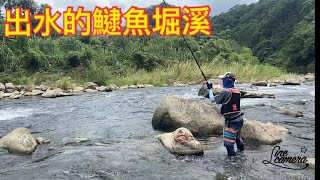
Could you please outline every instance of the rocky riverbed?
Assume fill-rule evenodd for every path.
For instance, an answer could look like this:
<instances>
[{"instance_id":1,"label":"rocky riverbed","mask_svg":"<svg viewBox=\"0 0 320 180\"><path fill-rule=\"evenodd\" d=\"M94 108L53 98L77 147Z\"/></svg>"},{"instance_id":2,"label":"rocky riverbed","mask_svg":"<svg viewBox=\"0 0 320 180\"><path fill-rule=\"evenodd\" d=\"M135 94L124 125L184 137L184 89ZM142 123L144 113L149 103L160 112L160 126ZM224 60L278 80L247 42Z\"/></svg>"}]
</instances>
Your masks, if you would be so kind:
<instances>
[{"instance_id":1,"label":"rocky riverbed","mask_svg":"<svg viewBox=\"0 0 320 180\"><path fill-rule=\"evenodd\" d=\"M21 127L27 128L34 138L41 137L51 141L43 144L39 144L35 152L29 155L21 155L10 153L4 149L0 149L0 177L7 179L79 179L85 178L96 179L251 179L315 179L315 170L311 167L301 170L293 170L282 168L269 164L264 164L262 160L269 160L275 145L287 150L291 156L305 156L313 159L315 152L315 93L314 80L298 85L257 86L257 91L274 95L274 98L263 97L257 98L242 98L241 103L246 118L259 121L263 123L272 123L286 128L291 132L284 135L281 142L271 145L259 144L246 144L246 151L235 158L228 158L222 143L222 137L218 135L204 138L195 138L202 146L204 152L202 156L177 156L169 152L156 137L166 132L153 129L152 124L152 118L161 100L168 95L174 95L198 102L209 102L206 98L197 94L202 85L195 85L179 87L161 87L128 89L87 93L82 93L61 98L42 98L38 96L0 101L0 136L3 137L15 129ZM289 113L281 113L281 106L296 112L300 111L303 116L293 116ZM253 89L252 84L236 84L240 88L246 90ZM299 168L299 166L292 164L287 166Z\"/></svg>"}]
</instances>

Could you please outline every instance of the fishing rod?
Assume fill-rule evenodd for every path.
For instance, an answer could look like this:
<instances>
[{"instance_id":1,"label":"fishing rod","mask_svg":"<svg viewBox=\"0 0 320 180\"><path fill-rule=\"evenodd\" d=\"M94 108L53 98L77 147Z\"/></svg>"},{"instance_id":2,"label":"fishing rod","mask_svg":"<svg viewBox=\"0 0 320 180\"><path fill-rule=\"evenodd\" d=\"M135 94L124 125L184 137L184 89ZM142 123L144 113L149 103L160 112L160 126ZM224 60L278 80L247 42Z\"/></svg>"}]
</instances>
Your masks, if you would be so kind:
<instances>
[{"instance_id":1,"label":"fishing rod","mask_svg":"<svg viewBox=\"0 0 320 180\"><path fill-rule=\"evenodd\" d=\"M187 45L188 49L190 50L192 55L198 66L203 76L207 83L208 81L203 72L194 54L190 46L186 40L182 32L182 35L182 36L184 40ZM165 0L162 1L167 5L165 6L169 6L165 1ZM182 31L182 29L180 30Z\"/></svg>"}]
</instances>

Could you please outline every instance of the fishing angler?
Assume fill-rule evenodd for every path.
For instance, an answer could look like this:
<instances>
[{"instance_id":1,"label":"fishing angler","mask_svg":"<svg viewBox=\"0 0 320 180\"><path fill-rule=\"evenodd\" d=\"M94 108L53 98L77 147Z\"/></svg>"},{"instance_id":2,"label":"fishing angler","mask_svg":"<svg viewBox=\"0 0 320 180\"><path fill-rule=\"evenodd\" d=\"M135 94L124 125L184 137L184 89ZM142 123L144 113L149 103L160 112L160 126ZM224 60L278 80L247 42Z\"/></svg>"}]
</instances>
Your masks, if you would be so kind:
<instances>
[{"instance_id":1,"label":"fishing angler","mask_svg":"<svg viewBox=\"0 0 320 180\"><path fill-rule=\"evenodd\" d=\"M239 90L234 87L235 76L232 72L227 72L227 73L219 77L222 81L223 86L223 90L214 97L213 90L213 84L207 82L207 87L209 90L209 94L210 102L214 103L221 105L221 113L224 117L225 121L223 136L223 141L226 148L229 156L233 156L237 154L234 149L235 142L239 151L244 151L244 144L242 138L240 137L241 133L241 129L244 122L242 117L243 113L241 112L240 105L241 94Z\"/></svg>"},{"instance_id":2,"label":"fishing angler","mask_svg":"<svg viewBox=\"0 0 320 180\"><path fill-rule=\"evenodd\" d=\"M242 116L243 114L240 109L240 103L241 95L238 89L234 88L235 76L233 73L229 72L223 76L218 77L222 79L223 83L224 90L215 96L214 97L213 90L213 84L209 83L202 70L190 46L186 40L183 34L182 35L185 42L200 70L206 82L207 86L209 90L209 96L211 103L216 102L217 105L222 105L221 110L221 114L225 117L225 122L223 135L224 145L226 148L229 156L233 156L237 154L234 149L235 142L239 151L244 151L244 145L242 140L240 136L242 125L243 127L243 120ZM168 4L163 0L163 1L168 7Z\"/></svg>"}]
</instances>

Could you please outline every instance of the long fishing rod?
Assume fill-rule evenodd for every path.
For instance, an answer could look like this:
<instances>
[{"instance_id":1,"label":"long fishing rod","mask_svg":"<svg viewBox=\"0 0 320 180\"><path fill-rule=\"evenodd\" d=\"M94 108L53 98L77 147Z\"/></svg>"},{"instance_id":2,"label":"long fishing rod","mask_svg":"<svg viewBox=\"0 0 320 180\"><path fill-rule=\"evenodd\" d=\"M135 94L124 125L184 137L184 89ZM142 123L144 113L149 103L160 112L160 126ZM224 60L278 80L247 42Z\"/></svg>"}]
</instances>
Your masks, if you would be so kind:
<instances>
[{"instance_id":1,"label":"long fishing rod","mask_svg":"<svg viewBox=\"0 0 320 180\"><path fill-rule=\"evenodd\" d=\"M203 72L194 54L190 46L186 40L182 32L182 35L182 36L184 40L187 45L188 49L190 50L192 55L198 66L205 80L208 82L208 81ZM164 3L168 6L170 6L164 1L166 0L163 0ZM181 30L182 31L182 27Z\"/></svg>"}]
</instances>

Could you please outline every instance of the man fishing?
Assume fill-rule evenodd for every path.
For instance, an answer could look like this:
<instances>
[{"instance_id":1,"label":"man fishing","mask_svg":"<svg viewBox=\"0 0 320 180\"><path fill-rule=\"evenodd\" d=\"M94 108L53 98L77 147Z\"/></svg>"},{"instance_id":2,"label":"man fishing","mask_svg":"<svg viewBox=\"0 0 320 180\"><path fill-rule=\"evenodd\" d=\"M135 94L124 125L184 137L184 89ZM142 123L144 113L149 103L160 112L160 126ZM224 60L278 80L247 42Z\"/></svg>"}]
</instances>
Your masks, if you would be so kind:
<instances>
[{"instance_id":1,"label":"man fishing","mask_svg":"<svg viewBox=\"0 0 320 180\"><path fill-rule=\"evenodd\" d=\"M242 116L243 114L240 109L240 103L241 95L239 90L234 87L235 76L232 72L228 72L222 76L218 76L222 81L223 87L224 89L214 97L213 90L213 84L207 82L207 87L209 90L209 94L210 102L212 103L217 102L215 103L221 105L221 114L224 116L225 120L224 135L223 139L224 141L224 145L226 148L229 156L233 156L237 154L234 149L234 145L236 142L238 151L244 151L244 144L240 136L242 125L243 127L243 120Z\"/></svg>"}]
</instances>

